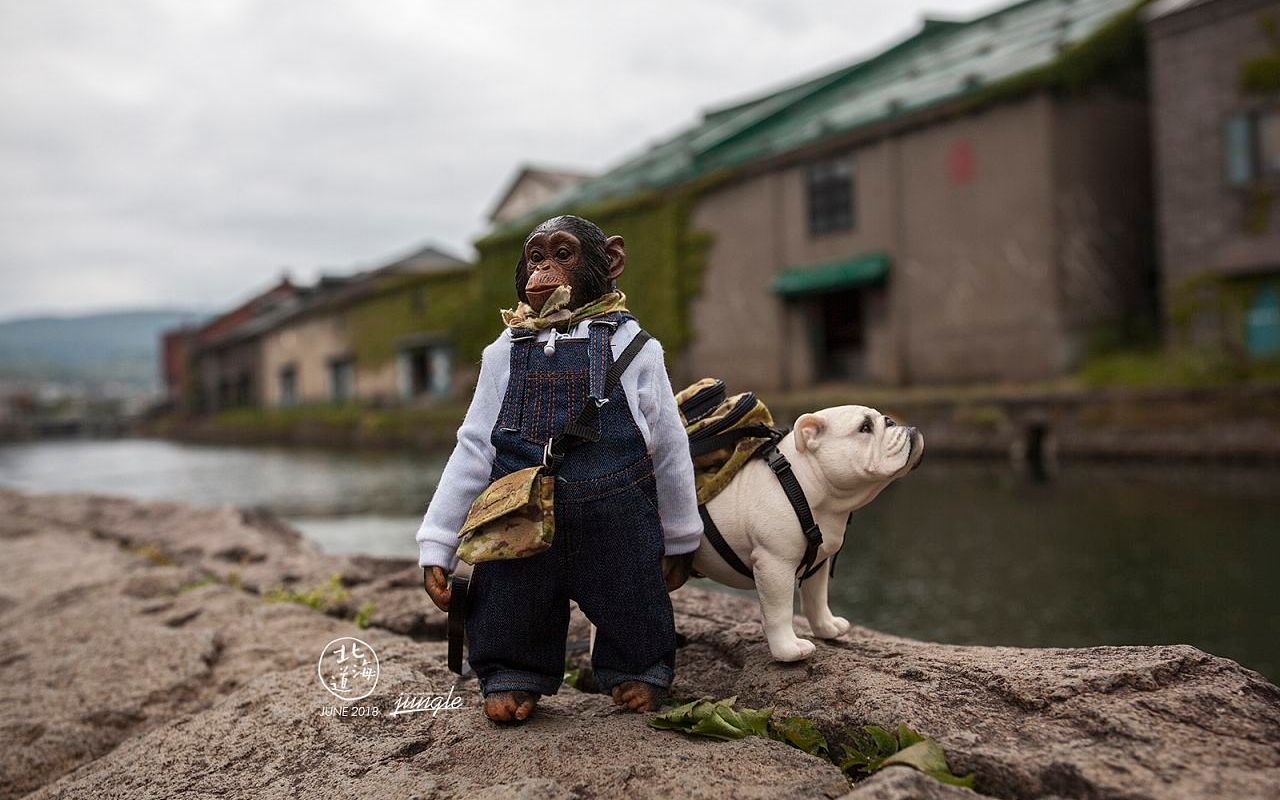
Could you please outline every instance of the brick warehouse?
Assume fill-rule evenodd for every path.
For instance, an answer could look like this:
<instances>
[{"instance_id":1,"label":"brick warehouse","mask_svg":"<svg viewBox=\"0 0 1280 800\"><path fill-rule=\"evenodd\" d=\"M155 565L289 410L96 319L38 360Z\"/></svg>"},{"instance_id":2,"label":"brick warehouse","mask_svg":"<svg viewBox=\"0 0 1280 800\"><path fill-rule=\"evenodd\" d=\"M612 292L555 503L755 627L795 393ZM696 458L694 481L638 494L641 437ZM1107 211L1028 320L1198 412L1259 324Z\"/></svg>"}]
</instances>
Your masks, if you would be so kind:
<instances>
[{"instance_id":1,"label":"brick warehouse","mask_svg":"<svg viewBox=\"0 0 1280 800\"><path fill-rule=\"evenodd\" d=\"M928 20L917 34L870 59L737 105L707 112L700 123L594 179L575 185L532 213L478 243L481 274L490 282L511 263L513 238L535 218L574 209L629 238L677 240L668 253L638 254L622 285L635 285L666 342L673 332L683 346L670 365L679 379L711 374L762 390L806 387L829 380L901 384L1045 379L1069 373L1097 339L1114 340L1118 330L1152 314L1153 276L1148 110L1139 7L1121 0L1028 0L967 22ZM671 213L665 226L638 227L636 208L686 205L687 219ZM702 284L652 296L656 285L679 282L698 273Z\"/></svg>"},{"instance_id":2,"label":"brick warehouse","mask_svg":"<svg viewBox=\"0 0 1280 800\"><path fill-rule=\"evenodd\" d=\"M1150 68L1154 113L1154 137L1163 301L1170 318L1170 338L1201 344L1218 343L1256 358L1280 356L1280 175L1280 2L1253 0L1221 0L1190 2L1155 3L1149 20Z\"/></svg>"}]
</instances>

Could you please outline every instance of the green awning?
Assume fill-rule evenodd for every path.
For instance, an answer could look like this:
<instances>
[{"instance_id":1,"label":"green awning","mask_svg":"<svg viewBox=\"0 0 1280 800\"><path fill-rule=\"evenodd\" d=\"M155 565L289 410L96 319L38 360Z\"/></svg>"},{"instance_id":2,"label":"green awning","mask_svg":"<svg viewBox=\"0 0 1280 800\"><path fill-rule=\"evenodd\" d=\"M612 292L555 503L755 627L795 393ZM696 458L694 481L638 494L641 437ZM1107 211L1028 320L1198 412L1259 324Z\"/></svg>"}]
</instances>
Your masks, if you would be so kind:
<instances>
[{"instance_id":1,"label":"green awning","mask_svg":"<svg viewBox=\"0 0 1280 800\"><path fill-rule=\"evenodd\" d=\"M853 288L879 282L886 276L889 266L889 257L883 253L875 253L850 260L787 268L775 277L772 288L774 292L785 297L790 297Z\"/></svg>"}]
</instances>

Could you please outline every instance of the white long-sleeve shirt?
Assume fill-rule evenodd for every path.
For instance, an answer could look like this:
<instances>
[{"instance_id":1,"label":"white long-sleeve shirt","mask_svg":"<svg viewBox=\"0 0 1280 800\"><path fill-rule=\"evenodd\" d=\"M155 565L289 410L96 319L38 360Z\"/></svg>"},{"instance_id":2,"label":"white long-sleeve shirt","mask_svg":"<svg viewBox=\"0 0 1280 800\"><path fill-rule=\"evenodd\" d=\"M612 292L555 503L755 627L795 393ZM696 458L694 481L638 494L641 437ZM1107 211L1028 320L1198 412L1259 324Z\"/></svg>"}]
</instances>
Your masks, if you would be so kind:
<instances>
[{"instance_id":1,"label":"white long-sleeve shirt","mask_svg":"<svg viewBox=\"0 0 1280 800\"><path fill-rule=\"evenodd\" d=\"M490 438L508 388L512 339L507 329L483 351L480 373L472 402L457 435L457 444L446 465L416 536L422 566L440 566L452 571L456 566L457 535L474 500L488 484L496 452ZM679 555L697 549L703 529L697 508L696 491L687 435L681 422L658 340L647 342L620 378L630 410L644 440L655 467L658 503L667 555ZM641 328L633 319L619 326L610 339L615 360ZM556 338L588 338L587 322L583 322ZM536 340L544 343L554 331L542 330Z\"/></svg>"}]
</instances>

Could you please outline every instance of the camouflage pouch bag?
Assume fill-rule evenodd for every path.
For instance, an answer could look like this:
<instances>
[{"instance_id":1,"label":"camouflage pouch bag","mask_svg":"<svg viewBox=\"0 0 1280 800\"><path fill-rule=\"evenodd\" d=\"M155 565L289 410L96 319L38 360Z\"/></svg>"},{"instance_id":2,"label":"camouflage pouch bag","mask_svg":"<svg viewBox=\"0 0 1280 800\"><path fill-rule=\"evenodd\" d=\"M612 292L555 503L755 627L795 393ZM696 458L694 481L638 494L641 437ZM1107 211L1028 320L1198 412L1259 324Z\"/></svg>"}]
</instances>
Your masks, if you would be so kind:
<instances>
[{"instance_id":1,"label":"camouflage pouch bag","mask_svg":"<svg viewBox=\"0 0 1280 800\"><path fill-rule=\"evenodd\" d=\"M554 476L540 465L516 471L494 481L474 501L459 534L458 558L472 565L482 562L529 557L550 548L554 534Z\"/></svg>"}]
</instances>

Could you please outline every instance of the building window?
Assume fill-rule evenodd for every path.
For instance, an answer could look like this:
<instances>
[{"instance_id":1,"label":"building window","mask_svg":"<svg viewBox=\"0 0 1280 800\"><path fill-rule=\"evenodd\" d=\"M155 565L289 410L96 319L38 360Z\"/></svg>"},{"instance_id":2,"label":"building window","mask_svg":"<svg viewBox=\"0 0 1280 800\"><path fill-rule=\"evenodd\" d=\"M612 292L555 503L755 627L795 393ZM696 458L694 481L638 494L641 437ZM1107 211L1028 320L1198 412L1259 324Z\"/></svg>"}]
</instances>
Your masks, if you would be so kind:
<instances>
[{"instance_id":1,"label":"building window","mask_svg":"<svg viewBox=\"0 0 1280 800\"><path fill-rule=\"evenodd\" d=\"M297 405L297 369L295 365L291 364L281 368L279 374L279 381L280 405L287 407Z\"/></svg>"},{"instance_id":2,"label":"building window","mask_svg":"<svg viewBox=\"0 0 1280 800\"><path fill-rule=\"evenodd\" d=\"M445 343L404 347L400 353L400 373L402 398L406 400L411 400L426 396L440 397L449 395L452 381L452 357L451 348Z\"/></svg>"},{"instance_id":3,"label":"building window","mask_svg":"<svg viewBox=\"0 0 1280 800\"><path fill-rule=\"evenodd\" d=\"M330 395L331 402L338 404L349 402L354 396L354 361L350 358L337 358L329 361Z\"/></svg>"},{"instance_id":4,"label":"building window","mask_svg":"<svg viewBox=\"0 0 1280 800\"><path fill-rule=\"evenodd\" d=\"M833 161L811 166L808 171L808 213L810 234L815 236L854 229L854 174L850 165L842 161Z\"/></svg>"},{"instance_id":5,"label":"building window","mask_svg":"<svg viewBox=\"0 0 1280 800\"><path fill-rule=\"evenodd\" d=\"M252 378L248 372L241 372L237 378L235 392L235 405L242 407L252 405Z\"/></svg>"},{"instance_id":6,"label":"building window","mask_svg":"<svg viewBox=\"0 0 1280 800\"><path fill-rule=\"evenodd\" d=\"M1280 358L1280 281L1274 280L1260 286L1254 293L1245 317L1245 340L1247 349L1250 355L1256 358Z\"/></svg>"},{"instance_id":7,"label":"building window","mask_svg":"<svg viewBox=\"0 0 1280 800\"><path fill-rule=\"evenodd\" d=\"M1280 106L1253 111L1237 113L1228 119L1224 130L1225 160L1225 171L1229 185L1241 187L1247 186L1261 179L1280 178Z\"/></svg>"},{"instance_id":8,"label":"building window","mask_svg":"<svg viewBox=\"0 0 1280 800\"><path fill-rule=\"evenodd\" d=\"M1273 108L1259 114L1255 117L1256 121L1258 164L1260 173L1265 176L1280 176L1280 108Z\"/></svg>"}]
</instances>

